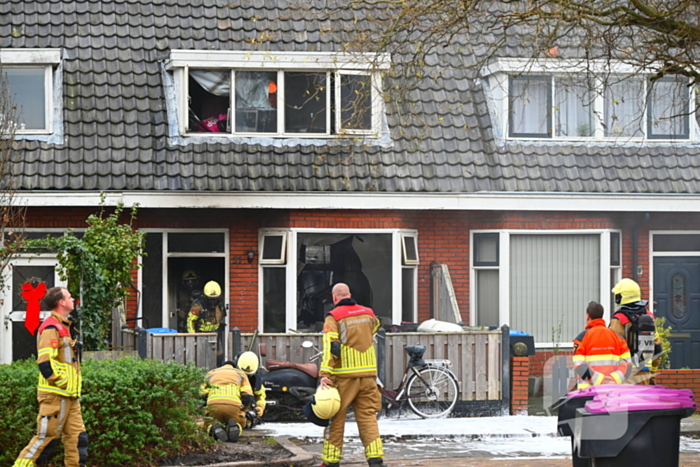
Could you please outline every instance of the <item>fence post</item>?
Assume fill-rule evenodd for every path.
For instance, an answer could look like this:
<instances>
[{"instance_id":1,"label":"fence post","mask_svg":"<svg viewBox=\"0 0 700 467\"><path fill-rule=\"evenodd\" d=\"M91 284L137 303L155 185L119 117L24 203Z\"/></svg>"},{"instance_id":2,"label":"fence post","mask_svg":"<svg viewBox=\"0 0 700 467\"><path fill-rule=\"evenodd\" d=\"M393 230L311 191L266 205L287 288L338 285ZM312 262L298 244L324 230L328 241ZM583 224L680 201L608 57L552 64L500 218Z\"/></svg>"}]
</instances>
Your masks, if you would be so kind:
<instances>
[{"instance_id":1,"label":"fence post","mask_svg":"<svg viewBox=\"0 0 700 467\"><path fill-rule=\"evenodd\" d=\"M142 328L137 328L137 342L138 352L139 358L144 359L148 359L148 331Z\"/></svg>"},{"instance_id":2,"label":"fence post","mask_svg":"<svg viewBox=\"0 0 700 467\"><path fill-rule=\"evenodd\" d=\"M232 331L232 352L231 361L237 355L241 353L241 333L239 327L234 327Z\"/></svg>"},{"instance_id":3,"label":"fence post","mask_svg":"<svg viewBox=\"0 0 700 467\"><path fill-rule=\"evenodd\" d=\"M510 327L505 323L501 328L502 336L502 347L501 351L502 361L502 407L503 415L510 415L511 395L511 381L510 360L511 356L510 339Z\"/></svg>"},{"instance_id":4,"label":"fence post","mask_svg":"<svg viewBox=\"0 0 700 467\"><path fill-rule=\"evenodd\" d=\"M376 351L377 367L378 377L382 384L386 386L386 378L385 380L386 372L386 332L384 328L380 328L376 334L377 338Z\"/></svg>"}]
</instances>

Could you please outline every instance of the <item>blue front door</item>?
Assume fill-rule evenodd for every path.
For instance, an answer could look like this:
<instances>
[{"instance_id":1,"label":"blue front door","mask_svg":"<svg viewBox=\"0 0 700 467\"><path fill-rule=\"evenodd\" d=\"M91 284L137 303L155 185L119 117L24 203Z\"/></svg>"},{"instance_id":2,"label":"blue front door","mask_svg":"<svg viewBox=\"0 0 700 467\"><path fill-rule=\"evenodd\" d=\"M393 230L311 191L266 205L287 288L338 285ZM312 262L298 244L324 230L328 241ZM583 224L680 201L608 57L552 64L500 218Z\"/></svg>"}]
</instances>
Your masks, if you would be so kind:
<instances>
[{"instance_id":1,"label":"blue front door","mask_svg":"<svg viewBox=\"0 0 700 467\"><path fill-rule=\"evenodd\" d=\"M677 369L687 367L694 369L700 368L700 257L655 257L654 262L654 289L655 313L656 317L666 317L666 324L672 327L670 364L672 369Z\"/></svg>"}]
</instances>

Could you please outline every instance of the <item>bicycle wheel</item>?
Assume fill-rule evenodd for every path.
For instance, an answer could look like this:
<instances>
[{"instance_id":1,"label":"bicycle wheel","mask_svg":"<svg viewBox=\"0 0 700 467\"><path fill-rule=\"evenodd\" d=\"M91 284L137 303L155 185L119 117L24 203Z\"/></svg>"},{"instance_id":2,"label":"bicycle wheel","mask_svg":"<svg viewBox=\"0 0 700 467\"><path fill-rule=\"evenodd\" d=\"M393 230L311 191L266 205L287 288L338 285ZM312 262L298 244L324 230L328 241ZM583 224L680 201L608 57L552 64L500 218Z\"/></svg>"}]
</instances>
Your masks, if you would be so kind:
<instances>
[{"instance_id":1,"label":"bicycle wheel","mask_svg":"<svg viewBox=\"0 0 700 467\"><path fill-rule=\"evenodd\" d=\"M438 367L425 367L419 370L420 377L414 373L408 380L406 396L410 407L414 413L424 418L436 418L448 415L453 409L456 404L459 393L459 387L455 376L451 371Z\"/></svg>"}]
</instances>

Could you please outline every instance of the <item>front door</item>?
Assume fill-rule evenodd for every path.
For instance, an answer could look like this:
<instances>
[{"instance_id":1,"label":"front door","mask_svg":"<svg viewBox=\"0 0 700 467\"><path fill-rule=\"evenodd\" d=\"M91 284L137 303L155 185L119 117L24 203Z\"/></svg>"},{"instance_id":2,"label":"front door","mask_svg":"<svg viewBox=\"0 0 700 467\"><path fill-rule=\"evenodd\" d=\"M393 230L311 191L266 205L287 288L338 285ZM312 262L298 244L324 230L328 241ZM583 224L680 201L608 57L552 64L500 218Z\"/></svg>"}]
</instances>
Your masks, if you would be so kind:
<instances>
[{"instance_id":1,"label":"front door","mask_svg":"<svg viewBox=\"0 0 700 467\"><path fill-rule=\"evenodd\" d=\"M671 326L671 348L670 363L672 370L687 367L693 369L700 369L700 257L655 257L654 262L654 289L655 313L656 317L665 317L667 325Z\"/></svg>"},{"instance_id":2,"label":"front door","mask_svg":"<svg viewBox=\"0 0 700 467\"><path fill-rule=\"evenodd\" d=\"M47 289L56 286L65 286L64 282L60 281L56 272L57 260L53 258L19 258L12 261L8 266L5 272L5 283L7 292L0 301L3 320L0 330L0 364L9 364L16 360L36 358L36 336L32 336L24 326L24 322L27 304L21 294L21 288L25 282L35 280L46 284ZM42 303L41 321L51 314Z\"/></svg>"}]
</instances>

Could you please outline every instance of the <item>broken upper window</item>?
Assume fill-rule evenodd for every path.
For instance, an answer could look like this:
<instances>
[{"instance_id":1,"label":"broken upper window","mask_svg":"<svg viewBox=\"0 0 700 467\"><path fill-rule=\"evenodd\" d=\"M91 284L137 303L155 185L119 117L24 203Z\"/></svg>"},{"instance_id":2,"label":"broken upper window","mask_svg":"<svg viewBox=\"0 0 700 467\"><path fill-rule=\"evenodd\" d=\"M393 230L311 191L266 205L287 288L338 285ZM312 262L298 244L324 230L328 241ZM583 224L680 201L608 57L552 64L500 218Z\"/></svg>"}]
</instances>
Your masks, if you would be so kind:
<instances>
[{"instance_id":1,"label":"broken upper window","mask_svg":"<svg viewBox=\"0 0 700 467\"><path fill-rule=\"evenodd\" d=\"M1 49L0 56L3 95L1 100L0 119L4 125L6 117L12 123L15 134L48 134L53 132L53 82L54 66L60 62L60 51L56 49Z\"/></svg>"},{"instance_id":2,"label":"broken upper window","mask_svg":"<svg viewBox=\"0 0 700 467\"><path fill-rule=\"evenodd\" d=\"M383 107L379 92L381 85L379 70L388 68L388 57L371 54L361 56L326 53L281 53L205 52L174 50L168 66L174 70L176 88L181 89L180 132L189 136L210 136L323 137L345 134L378 135Z\"/></svg>"}]
</instances>

